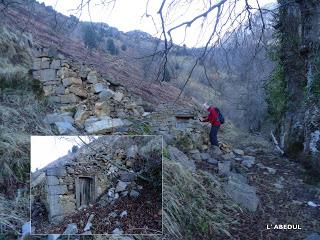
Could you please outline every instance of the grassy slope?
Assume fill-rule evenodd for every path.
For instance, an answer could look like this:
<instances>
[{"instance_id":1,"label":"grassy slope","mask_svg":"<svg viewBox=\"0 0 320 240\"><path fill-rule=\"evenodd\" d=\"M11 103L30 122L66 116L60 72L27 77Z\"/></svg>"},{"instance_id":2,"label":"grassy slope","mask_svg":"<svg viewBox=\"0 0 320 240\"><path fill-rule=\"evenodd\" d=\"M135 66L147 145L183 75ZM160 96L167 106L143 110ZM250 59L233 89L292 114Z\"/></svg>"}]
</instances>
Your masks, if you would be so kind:
<instances>
[{"instance_id":1,"label":"grassy slope","mask_svg":"<svg viewBox=\"0 0 320 240\"><path fill-rule=\"evenodd\" d=\"M37 98L34 88L33 81L29 78L28 71L31 61L26 42L25 36L19 36L5 28L0 28L0 45L1 49L0 62L0 78L1 82L0 91L0 165L2 166L0 170L0 210L1 214L0 219L0 234L5 239L9 238L7 234L20 232L21 226L24 222L28 221L29 215L29 201L28 190L30 162L30 135L41 134L51 134L48 130L44 128L42 121L45 104Z\"/></svg>"}]
</instances>

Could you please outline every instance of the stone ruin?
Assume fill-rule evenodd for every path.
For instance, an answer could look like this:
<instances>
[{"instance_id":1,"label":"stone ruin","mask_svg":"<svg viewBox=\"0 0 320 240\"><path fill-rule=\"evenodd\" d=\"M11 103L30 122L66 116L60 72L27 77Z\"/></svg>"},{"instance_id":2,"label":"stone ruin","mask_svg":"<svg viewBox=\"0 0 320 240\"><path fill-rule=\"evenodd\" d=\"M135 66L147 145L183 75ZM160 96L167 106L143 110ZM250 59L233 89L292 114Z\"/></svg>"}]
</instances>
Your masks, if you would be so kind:
<instances>
[{"instance_id":1,"label":"stone ruin","mask_svg":"<svg viewBox=\"0 0 320 240\"><path fill-rule=\"evenodd\" d=\"M132 95L121 85L100 75L95 69L91 68L84 64L68 59L63 55L51 49L41 47L33 49L33 59L32 74L34 79L40 81L44 94L55 107L55 112L48 115L45 119L45 123L54 127L55 131L59 134L63 134L77 133L79 129L83 130L90 134L100 134L114 131L113 129L127 126L131 124L126 118L140 116L144 113L143 104L141 99Z\"/></svg>"},{"instance_id":2,"label":"stone ruin","mask_svg":"<svg viewBox=\"0 0 320 240\"><path fill-rule=\"evenodd\" d=\"M126 196L137 197L142 188L136 182L139 174L161 184L161 176L162 152L162 136L137 136L133 137L123 136L101 136L87 146L83 146L75 153L71 153L57 160L41 170L45 176L43 179L43 184L37 179L31 183L33 195L37 194L45 203L48 215L49 222L56 223L62 221L64 217L92 204L98 200L105 205L109 204L121 197ZM149 175L150 173L154 174L154 169L157 169L159 175ZM37 199L37 195L31 198ZM32 212L37 210L32 208Z\"/></svg>"}]
</instances>

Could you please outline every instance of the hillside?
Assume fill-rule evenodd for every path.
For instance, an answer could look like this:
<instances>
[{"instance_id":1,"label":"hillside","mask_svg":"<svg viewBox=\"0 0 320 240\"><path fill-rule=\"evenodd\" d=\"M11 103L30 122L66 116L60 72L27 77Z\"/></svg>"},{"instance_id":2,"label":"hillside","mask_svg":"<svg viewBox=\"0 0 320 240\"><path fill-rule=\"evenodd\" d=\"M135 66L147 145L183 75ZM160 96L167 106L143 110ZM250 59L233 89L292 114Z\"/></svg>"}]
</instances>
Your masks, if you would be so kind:
<instances>
[{"instance_id":1,"label":"hillside","mask_svg":"<svg viewBox=\"0 0 320 240\"><path fill-rule=\"evenodd\" d=\"M281 18L269 19L264 35L259 35L259 21L250 22L253 26L249 29L244 25L237 28L238 39L232 34L223 36L231 40L226 45L213 48L208 57L196 67L182 97L176 102L191 66L203 49L174 45L172 53L168 55L168 69L162 69L164 82L157 79L157 70L161 69L161 56L151 57L153 61L140 57L153 53L155 46L161 46L164 42L140 31L124 33L106 24L93 23L93 35L98 34L99 40L94 47L82 38L88 22L80 22L73 16L67 17L35 1L16 0L0 2L0 123L0 210L0 239L124 239L204 239L319 239L320 229L319 149L318 92L317 57L306 48L315 48L319 38L295 14L299 13L310 21L317 22L316 11L309 15L300 1L292 5L284 0L279 2L281 7L289 5L293 11L279 10ZM34 173L30 173L30 135L51 136L78 136L91 135L100 137L76 151L60 158ZM225 116L224 124L215 109L216 121L198 121L212 110L203 108L201 102L217 105ZM221 123L218 133L219 146L214 146L209 131ZM294 38L301 29L309 34L299 36L299 42L289 41L288 35ZM106 46L113 40L115 53ZM277 23L275 29L270 26L274 19ZM82 234L87 236L70 236L74 234ZM144 236L140 233L157 235ZM156 141L144 138L158 138ZM112 236L97 235L108 233ZM138 235L120 235L124 233Z\"/></svg>"}]
</instances>

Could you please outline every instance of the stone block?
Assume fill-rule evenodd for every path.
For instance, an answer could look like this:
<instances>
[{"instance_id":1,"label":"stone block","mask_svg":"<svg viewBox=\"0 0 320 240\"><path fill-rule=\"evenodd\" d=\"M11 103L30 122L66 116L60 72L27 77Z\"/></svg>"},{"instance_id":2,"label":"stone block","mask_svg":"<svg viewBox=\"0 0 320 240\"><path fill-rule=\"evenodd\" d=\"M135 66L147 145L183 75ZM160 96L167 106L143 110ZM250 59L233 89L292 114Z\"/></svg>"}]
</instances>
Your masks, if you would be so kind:
<instances>
[{"instance_id":1,"label":"stone block","mask_svg":"<svg viewBox=\"0 0 320 240\"><path fill-rule=\"evenodd\" d=\"M80 78L72 77L67 77L69 78L65 78L62 80L63 86L64 86L67 87L65 86L76 85L82 85L82 80Z\"/></svg>"},{"instance_id":2,"label":"stone block","mask_svg":"<svg viewBox=\"0 0 320 240\"><path fill-rule=\"evenodd\" d=\"M61 66L61 61L59 60L52 60L51 65L50 63L50 68L53 69L59 69Z\"/></svg>"},{"instance_id":3,"label":"stone block","mask_svg":"<svg viewBox=\"0 0 320 240\"><path fill-rule=\"evenodd\" d=\"M69 88L69 91L80 97L82 97L86 98L88 94L87 93L85 89L81 86L77 85L79 86L75 85L71 85Z\"/></svg>"},{"instance_id":4,"label":"stone block","mask_svg":"<svg viewBox=\"0 0 320 240\"><path fill-rule=\"evenodd\" d=\"M67 189L67 185L49 185L48 188L48 194L51 195L57 195L64 194L68 191Z\"/></svg>"},{"instance_id":5,"label":"stone block","mask_svg":"<svg viewBox=\"0 0 320 240\"><path fill-rule=\"evenodd\" d=\"M41 59L40 58L36 58L33 60L33 64L32 69L35 70L40 70L41 68Z\"/></svg>"},{"instance_id":6,"label":"stone block","mask_svg":"<svg viewBox=\"0 0 320 240\"><path fill-rule=\"evenodd\" d=\"M42 69L44 70L40 70L40 80L41 82L54 81L56 80L56 70L52 69Z\"/></svg>"},{"instance_id":7,"label":"stone block","mask_svg":"<svg viewBox=\"0 0 320 240\"><path fill-rule=\"evenodd\" d=\"M50 66L50 58L43 57L42 59L41 57L41 69L48 69Z\"/></svg>"},{"instance_id":8,"label":"stone block","mask_svg":"<svg viewBox=\"0 0 320 240\"><path fill-rule=\"evenodd\" d=\"M71 93L71 94L62 95L60 96L61 100L60 98L61 103L75 103L80 101L80 98L75 95L76 94Z\"/></svg>"},{"instance_id":9,"label":"stone block","mask_svg":"<svg viewBox=\"0 0 320 240\"><path fill-rule=\"evenodd\" d=\"M92 71L88 73L87 78L87 82L93 84L98 82L98 78L97 73L96 71Z\"/></svg>"},{"instance_id":10,"label":"stone block","mask_svg":"<svg viewBox=\"0 0 320 240\"><path fill-rule=\"evenodd\" d=\"M55 176L47 176L47 185L51 185L49 186L54 185L59 185L59 179Z\"/></svg>"},{"instance_id":11,"label":"stone block","mask_svg":"<svg viewBox=\"0 0 320 240\"><path fill-rule=\"evenodd\" d=\"M55 168L50 168L46 170L46 175L49 176L57 176L62 177L67 175L66 169L61 167L53 167Z\"/></svg>"}]
</instances>

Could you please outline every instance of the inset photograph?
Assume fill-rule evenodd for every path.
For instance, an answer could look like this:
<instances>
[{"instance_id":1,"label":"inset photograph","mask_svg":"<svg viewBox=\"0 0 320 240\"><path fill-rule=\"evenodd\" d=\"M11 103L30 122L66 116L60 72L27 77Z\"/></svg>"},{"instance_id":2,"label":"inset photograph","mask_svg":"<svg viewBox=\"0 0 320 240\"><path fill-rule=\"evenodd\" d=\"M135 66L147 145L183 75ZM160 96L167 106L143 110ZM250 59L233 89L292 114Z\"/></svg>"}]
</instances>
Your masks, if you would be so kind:
<instances>
[{"instance_id":1,"label":"inset photograph","mask_svg":"<svg viewBox=\"0 0 320 240\"><path fill-rule=\"evenodd\" d=\"M87 235L96 234L162 234L162 136L31 136L31 218L32 234L64 234L68 235L75 234Z\"/></svg>"}]
</instances>

